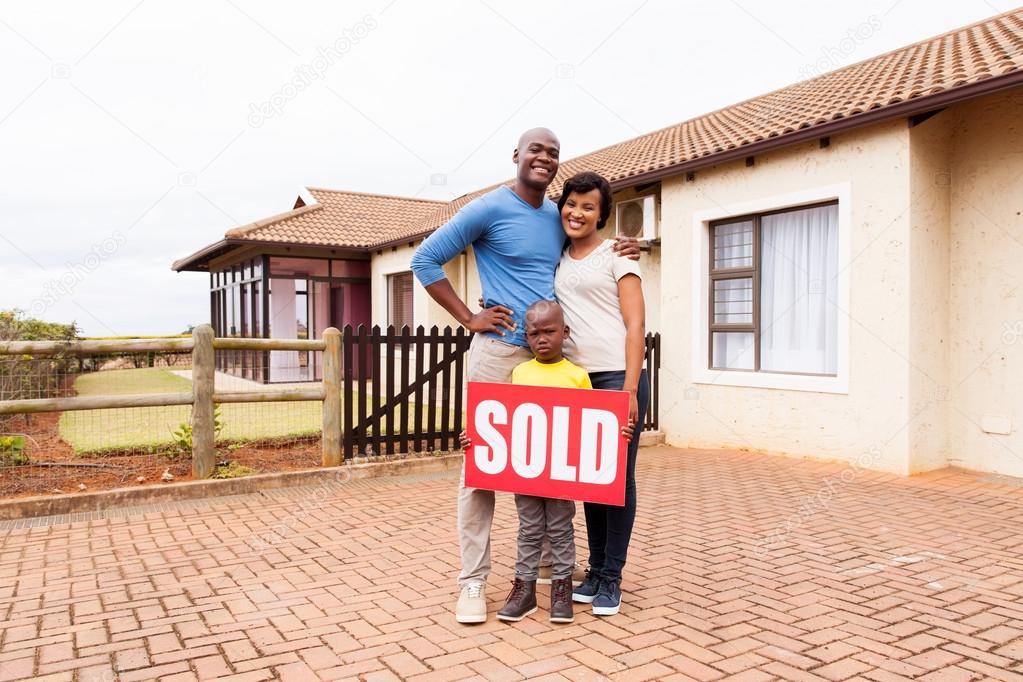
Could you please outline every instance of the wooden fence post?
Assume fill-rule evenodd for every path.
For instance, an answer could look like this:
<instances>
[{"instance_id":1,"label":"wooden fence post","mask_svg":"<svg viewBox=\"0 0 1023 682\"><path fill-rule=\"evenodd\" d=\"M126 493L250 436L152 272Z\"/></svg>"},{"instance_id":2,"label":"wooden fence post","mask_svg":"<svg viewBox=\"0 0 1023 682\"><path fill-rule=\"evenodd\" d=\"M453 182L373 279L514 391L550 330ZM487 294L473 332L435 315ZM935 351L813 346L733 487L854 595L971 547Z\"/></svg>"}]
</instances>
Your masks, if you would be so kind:
<instances>
[{"instance_id":1,"label":"wooden fence post","mask_svg":"<svg viewBox=\"0 0 1023 682\"><path fill-rule=\"evenodd\" d=\"M341 465L341 400L342 364L341 351L342 339L341 332L332 326L323 331L322 337L325 343L325 349L323 353L323 379L324 389L322 435L322 467L333 467Z\"/></svg>"},{"instance_id":2,"label":"wooden fence post","mask_svg":"<svg viewBox=\"0 0 1023 682\"><path fill-rule=\"evenodd\" d=\"M213 346L214 332L210 325L203 324L193 328L192 371L193 402L192 411L192 473L194 478L201 479L209 477L213 472L215 465L215 434L214 401L215 355Z\"/></svg>"}]
</instances>

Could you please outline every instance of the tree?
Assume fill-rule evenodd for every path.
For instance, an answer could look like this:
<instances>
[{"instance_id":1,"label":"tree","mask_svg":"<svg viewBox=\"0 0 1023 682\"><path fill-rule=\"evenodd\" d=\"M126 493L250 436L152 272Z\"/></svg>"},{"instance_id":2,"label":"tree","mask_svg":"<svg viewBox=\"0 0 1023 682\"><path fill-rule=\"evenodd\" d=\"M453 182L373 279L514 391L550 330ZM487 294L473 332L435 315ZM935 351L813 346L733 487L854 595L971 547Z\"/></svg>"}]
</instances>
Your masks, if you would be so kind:
<instances>
[{"instance_id":1,"label":"tree","mask_svg":"<svg viewBox=\"0 0 1023 682\"><path fill-rule=\"evenodd\" d=\"M28 355L0 355L0 400L8 400L49 397L59 392L63 376L68 372L71 356L65 353L55 355L39 356ZM48 322L26 316L22 309L0 310L0 343L11 341L37 341L46 340L70 342L79 338L79 331L75 322L69 324Z\"/></svg>"}]
</instances>

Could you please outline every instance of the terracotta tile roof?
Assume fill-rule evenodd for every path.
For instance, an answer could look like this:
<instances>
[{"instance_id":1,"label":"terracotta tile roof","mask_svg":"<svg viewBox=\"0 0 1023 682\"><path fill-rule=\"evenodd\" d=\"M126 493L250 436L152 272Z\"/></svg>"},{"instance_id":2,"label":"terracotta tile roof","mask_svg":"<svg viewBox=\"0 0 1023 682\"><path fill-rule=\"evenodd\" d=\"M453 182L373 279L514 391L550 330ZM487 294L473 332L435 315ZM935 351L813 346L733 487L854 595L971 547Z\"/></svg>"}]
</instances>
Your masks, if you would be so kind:
<instances>
[{"instance_id":1,"label":"terracotta tile roof","mask_svg":"<svg viewBox=\"0 0 1023 682\"><path fill-rule=\"evenodd\" d=\"M1023 84L1023 7L716 111L563 162L548 193L554 198L567 178L585 169L601 173L617 187L651 180L882 120L912 114L1001 88ZM373 248L421 237L445 223L463 205L509 180L446 202L310 188L318 203L229 231L226 239ZM174 264L176 270L198 260L202 251Z\"/></svg>"},{"instance_id":2,"label":"terracotta tile roof","mask_svg":"<svg viewBox=\"0 0 1023 682\"><path fill-rule=\"evenodd\" d=\"M224 235L227 239L365 248L391 239L406 226L417 224L447 202L440 201L315 188L308 189L317 202L279 215L230 230Z\"/></svg>"},{"instance_id":3,"label":"terracotta tile roof","mask_svg":"<svg viewBox=\"0 0 1023 682\"><path fill-rule=\"evenodd\" d=\"M548 194L555 198L567 177L586 169L600 173L617 186L669 169L721 162L728 153L751 153L757 143L776 142L782 144L802 133L803 137L820 129L822 136L830 124L841 121L849 127L878 120L871 113L903 115L898 107L899 103L925 106L939 95L960 90L965 98L969 86L993 79L1023 75L1023 7L958 29L666 128L563 162ZM458 198L406 232L411 235L424 234L441 225L465 203L493 189L496 185Z\"/></svg>"}]
</instances>

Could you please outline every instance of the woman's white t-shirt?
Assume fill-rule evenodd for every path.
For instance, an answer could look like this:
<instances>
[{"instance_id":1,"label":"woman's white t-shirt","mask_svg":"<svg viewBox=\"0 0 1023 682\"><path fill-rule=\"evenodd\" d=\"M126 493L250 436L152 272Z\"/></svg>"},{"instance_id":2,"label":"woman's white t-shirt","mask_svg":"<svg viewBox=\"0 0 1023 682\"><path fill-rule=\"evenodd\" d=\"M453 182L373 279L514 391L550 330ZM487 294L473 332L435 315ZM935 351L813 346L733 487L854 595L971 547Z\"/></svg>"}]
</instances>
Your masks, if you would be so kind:
<instances>
[{"instance_id":1,"label":"woman's white t-shirt","mask_svg":"<svg viewBox=\"0 0 1023 682\"><path fill-rule=\"evenodd\" d=\"M622 313L618 290L618 280L629 274L642 275L638 262L626 257L620 257L612 249L615 240L607 239L585 257L577 260L571 257L567 248L563 253L555 278L555 294L564 311L566 322L570 329L570 342L565 349L572 362L589 371L624 371L626 367L626 354L625 350L626 328Z\"/></svg>"}]
</instances>

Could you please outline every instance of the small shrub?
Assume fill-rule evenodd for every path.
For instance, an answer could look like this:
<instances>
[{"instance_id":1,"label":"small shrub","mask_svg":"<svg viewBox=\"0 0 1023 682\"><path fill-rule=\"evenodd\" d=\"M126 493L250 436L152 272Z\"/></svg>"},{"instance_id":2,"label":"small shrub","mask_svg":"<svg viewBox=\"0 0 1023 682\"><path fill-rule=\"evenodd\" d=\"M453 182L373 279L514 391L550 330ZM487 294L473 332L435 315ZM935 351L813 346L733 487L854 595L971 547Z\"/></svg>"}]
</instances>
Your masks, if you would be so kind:
<instances>
[{"instance_id":1,"label":"small shrub","mask_svg":"<svg viewBox=\"0 0 1023 682\"><path fill-rule=\"evenodd\" d=\"M2 436L0 439L0 466L19 466L29 464L29 456L24 452L25 446L25 438L22 436Z\"/></svg>"},{"instance_id":2,"label":"small shrub","mask_svg":"<svg viewBox=\"0 0 1023 682\"><path fill-rule=\"evenodd\" d=\"M193 425L189 422L182 422L177 429L171 432L173 444L178 448L178 454L190 453L193 445ZM214 438L218 437L224 426L222 418L220 406L218 404L214 410Z\"/></svg>"},{"instance_id":3,"label":"small shrub","mask_svg":"<svg viewBox=\"0 0 1023 682\"><path fill-rule=\"evenodd\" d=\"M235 461L222 462L217 464L211 478L216 479L229 479L243 477L255 473L255 469L242 465Z\"/></svg>"}]
</instances>

